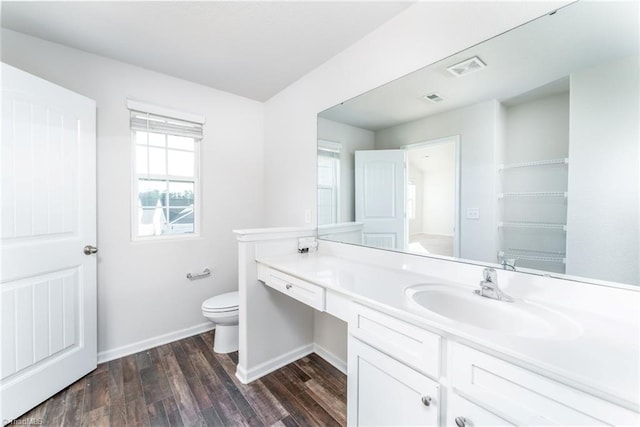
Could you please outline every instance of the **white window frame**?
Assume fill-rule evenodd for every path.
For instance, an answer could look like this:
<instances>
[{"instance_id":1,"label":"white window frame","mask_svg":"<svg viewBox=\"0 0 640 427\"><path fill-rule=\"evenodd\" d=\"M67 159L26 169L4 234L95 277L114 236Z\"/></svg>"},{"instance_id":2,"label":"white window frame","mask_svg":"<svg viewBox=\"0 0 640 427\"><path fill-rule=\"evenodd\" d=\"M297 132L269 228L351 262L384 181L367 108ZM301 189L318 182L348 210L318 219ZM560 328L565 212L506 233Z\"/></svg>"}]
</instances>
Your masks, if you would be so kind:
<instances>
[{"instance_id":1,"label":"white window frame","mask_svg":"<svg viewBox=\"0 0 640 427\"><path fill-rule=\"evenodd\" d=\"M130 162L131 178L131 196L130 200L131 238L132 242L151 242L200 238L202 212L201 183L201 139L195 139L194 150L194 173L193 177L178 176L166 174L153 174L149 173L139 174L137 170L137 159L135 131L130 126L131 148ZM139 202L138 183L140 179L180 182L193 182L194 188L193 214L194 218L194 229L192 233L155 235L149 236L138 236L138 229ZM192 114L127 99L127 106L130 111L141 112L204 125L206 119L202 116ZM168 164L168 147L165 139L165 160Z\"/></svg>"},{"instance_id":2,"label":"white window frame","mask_svg":"<svg viewBox=\"0 0 640 427\"><path fill-rule=\"evenodd\" d=\"M318 140L318 156L320 156L319 152L322 151L337 153L338 155L336 163L335 174L334 178L335 186L331 187L327 186L321 186L318 182L317 189L326 188L334 189L334 209L332 213L333 219L333 224L340 222L340 217L341 181L340 172L342 164L342 144L338 142L323 140ZM327 223L322 225L328 225ZM317 211L319 211L318 207Z\"/></svg>"}]
</instances>

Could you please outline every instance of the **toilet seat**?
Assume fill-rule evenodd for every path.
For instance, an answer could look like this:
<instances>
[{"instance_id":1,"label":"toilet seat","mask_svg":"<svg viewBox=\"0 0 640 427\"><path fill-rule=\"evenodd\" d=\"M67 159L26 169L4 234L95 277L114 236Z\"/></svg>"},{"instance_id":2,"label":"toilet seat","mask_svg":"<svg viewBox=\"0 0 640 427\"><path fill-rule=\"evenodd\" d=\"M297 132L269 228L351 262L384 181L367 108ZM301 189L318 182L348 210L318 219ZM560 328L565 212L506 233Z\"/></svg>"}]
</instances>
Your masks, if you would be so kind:
<instances>
[{"instance_id":1,"label":"toilet seat","mask_svg":"<svg viewBox=\"0 0 640 427\"><path fill-rule=\"evenodd\" d=\"M238 291L221 294L210 298L206 300L202 303L202 311L209 313L219 313L237 311L239 302Z\"/></svg>"}]
</instances>

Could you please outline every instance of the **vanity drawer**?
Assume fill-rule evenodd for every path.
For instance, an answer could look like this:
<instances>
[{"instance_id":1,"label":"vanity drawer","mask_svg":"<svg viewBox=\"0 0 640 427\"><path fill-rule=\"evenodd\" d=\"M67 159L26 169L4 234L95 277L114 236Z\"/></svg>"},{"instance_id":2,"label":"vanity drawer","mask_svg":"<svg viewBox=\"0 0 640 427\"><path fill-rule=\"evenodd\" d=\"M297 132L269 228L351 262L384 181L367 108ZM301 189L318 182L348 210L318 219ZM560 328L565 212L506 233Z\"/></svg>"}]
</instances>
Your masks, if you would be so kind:
<instances>
[{"instance_id":1,"label":"vanity drawer","mask_svg":"<svg viewBox=\"0 0 640 427\"><path fill-rule=\"evenodd\" d=\"M260 265L258 273L258 278L268 286L285 294L320 311L325 311L325 289L319 286L270 268Z\"/></svg>"},{"instance_id":2,"label":"vanity drawer","mask_svg":"<svg viewBox=\"0 0 640 427\"><path fill-rule=\"evenodd\" d=\"M435 334L395 318L353 302L349 324L349 334L396 359L436 379L440 376L440 357L441 337Z\"/></svg>"},{"instance_id":3,"label":"vanity drawer","mask_svg":"<svg viewBox=\"0 0 640 427\"><path fill-rule=\"evenodd\" d=\"M639 414L538 374L458 343L451 343L452 356L451 361L451 379L453 388L478 403L509 420L521 425L639 425Z\"/></svg>"},{"instance_id":4,"label":"vanity drawer","mask_svg":"<svg viewBox=\"0 0 640 427\"><path fill-rule=\"evenodd\" d=\"M466 427L471 427L490 426L494 427L511 426L516 425L503 419L489 411L469 401L455 393L450 393L448 400L448 405L446 427L456 427L460 424Z\"/></svg>"}]
</instances>

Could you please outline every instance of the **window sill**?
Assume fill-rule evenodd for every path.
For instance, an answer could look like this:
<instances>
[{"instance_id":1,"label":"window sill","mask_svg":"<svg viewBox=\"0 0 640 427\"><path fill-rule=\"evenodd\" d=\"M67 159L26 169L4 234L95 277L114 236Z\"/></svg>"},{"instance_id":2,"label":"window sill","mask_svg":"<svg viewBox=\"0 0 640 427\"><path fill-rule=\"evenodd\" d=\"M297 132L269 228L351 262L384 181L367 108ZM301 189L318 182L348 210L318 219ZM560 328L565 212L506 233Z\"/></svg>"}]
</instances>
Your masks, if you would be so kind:
<instances>
[{"instance_id":1,"label":"window sill","mask_svg":"<svg viewBox=\"0 0 640 427\"><path fill-rule=\"evenodd\" d=\"M177 242L182 241L199 241L205 239L198 233L194 233L192 234L170 235L151 236L141 237L134 237L131 239L131 243L136 245L140 244L157 243Z\"/></svg>"}]
</instances>

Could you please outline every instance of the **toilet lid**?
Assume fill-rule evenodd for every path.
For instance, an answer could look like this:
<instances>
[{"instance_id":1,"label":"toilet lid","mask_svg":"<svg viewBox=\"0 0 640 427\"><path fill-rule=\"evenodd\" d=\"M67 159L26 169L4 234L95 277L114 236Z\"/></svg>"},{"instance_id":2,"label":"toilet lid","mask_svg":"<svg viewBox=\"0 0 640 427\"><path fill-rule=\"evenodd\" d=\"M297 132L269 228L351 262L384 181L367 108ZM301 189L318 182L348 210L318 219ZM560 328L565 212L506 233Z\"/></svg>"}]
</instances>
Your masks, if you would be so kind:
<instances>
[{"instance_id":1,"label":"toilet lid","mask_svg":"<svg viewBox=\"0 0 640 427\"><path fill-rule=\"evenodd\" d=\"M202 307L203 310L212 311L232 310L238 308L239 299L237 291L221 294L210 298L203 302Z\"/></svg>"}]
</instances>

